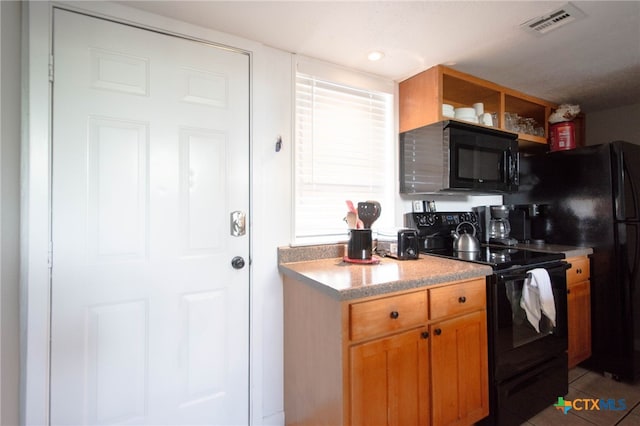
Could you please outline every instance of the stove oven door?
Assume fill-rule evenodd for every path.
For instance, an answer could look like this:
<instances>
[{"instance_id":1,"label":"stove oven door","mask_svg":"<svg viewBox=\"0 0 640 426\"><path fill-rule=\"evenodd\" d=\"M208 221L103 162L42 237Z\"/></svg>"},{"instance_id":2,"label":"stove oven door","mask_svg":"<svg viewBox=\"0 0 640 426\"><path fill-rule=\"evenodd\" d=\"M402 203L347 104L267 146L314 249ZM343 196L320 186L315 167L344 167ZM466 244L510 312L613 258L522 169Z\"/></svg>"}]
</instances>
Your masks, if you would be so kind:
<instances>
[{"instance_id":1,"label":"stove oven door","mask_svg":"<svg viewBox=\"0 0 640 426\"><path fill-rule=\"evenodd\" d=\"M559 262L545 268L550 276L556 314L555 327L543 313L538 330L533 327L520 303L527 276L527 271L535 267L530 266L508 271L497 271L492 278L489 297L490 332L489 336L493 362L494 378L498 382L514 376L561 354L567 350L567 316L566 271L568 266L566 262Z\"/></svg>"}]
</instances>

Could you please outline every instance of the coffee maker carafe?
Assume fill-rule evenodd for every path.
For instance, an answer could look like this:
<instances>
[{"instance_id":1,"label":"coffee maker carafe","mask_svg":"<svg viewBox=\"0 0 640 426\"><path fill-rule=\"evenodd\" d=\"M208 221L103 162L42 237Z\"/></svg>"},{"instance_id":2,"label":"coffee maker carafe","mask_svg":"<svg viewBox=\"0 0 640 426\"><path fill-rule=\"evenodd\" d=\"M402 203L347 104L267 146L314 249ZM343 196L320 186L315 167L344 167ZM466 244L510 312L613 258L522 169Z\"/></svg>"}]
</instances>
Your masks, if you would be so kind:
<instances>
[{"instance_id":1,"label":"coffee maker carafe","mask_svg":"<svg viewBox=\"0 0 640 426\"><path fill-rule=\"evenodd\" d=\"M512 206L504 205L497 205L495 206L490 206L490 213L491 217L488 226L488 241L490 244L513 245L517 244L517 240L510 238L511 227L509 220L509 213L512 209Z\"/></svg>"}]
</instances>

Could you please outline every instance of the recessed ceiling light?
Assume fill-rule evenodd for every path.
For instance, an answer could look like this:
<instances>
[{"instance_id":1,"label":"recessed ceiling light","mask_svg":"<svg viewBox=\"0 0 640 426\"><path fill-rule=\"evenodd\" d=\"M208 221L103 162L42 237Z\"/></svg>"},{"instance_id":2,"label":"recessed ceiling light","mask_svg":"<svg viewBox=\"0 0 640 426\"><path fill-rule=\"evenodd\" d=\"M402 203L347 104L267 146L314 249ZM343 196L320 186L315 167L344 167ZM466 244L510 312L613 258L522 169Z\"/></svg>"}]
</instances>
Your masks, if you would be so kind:
<instances>
[{"instance_id":1,"label":"recessed ceiling light","mask_svg":"<svg viewBox=\"0 0 640 426\"><path fill-rule=\"evenodd\" d=\"M377 61L383 58L384 57L384 53L380 51L371 51L367 56L370 61Z\"/></svg>"}]
</instances>

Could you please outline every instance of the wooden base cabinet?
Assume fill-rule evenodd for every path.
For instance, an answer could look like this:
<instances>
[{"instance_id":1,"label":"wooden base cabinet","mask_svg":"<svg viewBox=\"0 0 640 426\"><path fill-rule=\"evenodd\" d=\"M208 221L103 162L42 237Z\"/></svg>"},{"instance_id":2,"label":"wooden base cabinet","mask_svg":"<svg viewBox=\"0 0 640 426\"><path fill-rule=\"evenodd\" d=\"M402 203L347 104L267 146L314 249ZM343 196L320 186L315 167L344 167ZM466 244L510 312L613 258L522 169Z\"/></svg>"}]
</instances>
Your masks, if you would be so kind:
<instances>
[{"instance_id":1,"label":"wooden base cabinet","mask_svg":"<svg viewBox=\"0 0 640 426\"><path fill-rule=\"evenodd\" d=\"M429 386L428 343L425 327L394 336L352 346L350 350L351 414L351 425L367 426L372 425L425 425L429 423L429 407L428 390Z\"/></svg>"},{"instance_id":2,"label":"wooden base cabinet","mask_svg":"<svg viewBox=\"0 0 640 426\"><path fill-rule=\"evenodd\" d=\"M488 381L485 277L390 294L341 302L313 287L284 275L284 299L285 421L287 425L439 425L471 425L488 415Z\"/></svg>"},{"instance_id":3,"label":"wooden base cabinet","mask_svg":"<svg viewBox=\"0 0 640 426\"><path fill-rule=\"evenodd\" d=\"M591 310L590 281L590 263L587 256L566 259L573 266L567 272L567 300L568 322L568 367L572 368L591 357Z\"/></svg>"},{"instance_id":4,"label":"wooden base cabinet","mask_svg":"<svg viewBox=\"0 0 640 426\"><path fill-rule=\"evenodd\" d=\"M472 424L488 415L488 402L487 349L486 316L483 311L470 314L437 323L430 326L432 340L431 345L432 374L433 425L449 425Z\"/></svg>"}]
</instances>

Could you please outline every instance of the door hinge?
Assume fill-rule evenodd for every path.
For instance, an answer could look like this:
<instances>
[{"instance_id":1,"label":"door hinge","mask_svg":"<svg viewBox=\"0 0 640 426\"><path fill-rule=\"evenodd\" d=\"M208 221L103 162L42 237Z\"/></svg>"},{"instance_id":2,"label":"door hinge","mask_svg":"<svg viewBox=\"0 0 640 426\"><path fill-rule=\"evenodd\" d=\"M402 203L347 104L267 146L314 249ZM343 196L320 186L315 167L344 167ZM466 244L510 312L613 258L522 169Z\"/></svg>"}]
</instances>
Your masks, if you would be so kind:
<instances>
[{"instance_id":1,"label":"door hinge","mask_svg":"<svg viewBox=\"0 0 640 426\"><path fill-rule=\"evenodd\" d=\"M49 80L51 82L55 81L54 80L54 69L53 62L54 60L53 55L50 55L48 68Z\"/></svg>"}]
</instances>

